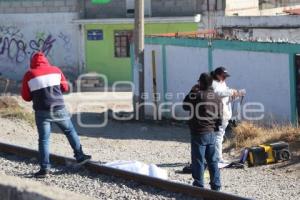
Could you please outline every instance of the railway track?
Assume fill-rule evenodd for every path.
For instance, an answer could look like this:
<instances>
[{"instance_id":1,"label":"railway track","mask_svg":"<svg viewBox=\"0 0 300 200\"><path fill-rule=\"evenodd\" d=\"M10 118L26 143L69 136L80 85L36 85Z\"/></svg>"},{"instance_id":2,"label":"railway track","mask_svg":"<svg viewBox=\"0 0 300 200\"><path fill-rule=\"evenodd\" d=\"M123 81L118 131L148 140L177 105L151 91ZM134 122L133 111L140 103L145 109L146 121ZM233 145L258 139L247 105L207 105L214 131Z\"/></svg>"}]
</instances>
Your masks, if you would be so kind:
<instances>
[{"instance_id":1,"label":"railway track","mask_svg":"<svg viewBox=\"0 0 300 200\"><path fill-rule=\"evenodd\" d=\"M135 181L139 183L157 188L170 192L179 193L187 195L194 197L201 198L205 200L246 200L247 198L242 197L235 195L199 188L194 187L190 185L160 179L138 174L122 170L112 168L104 166L94 162L88 162L84 167L89 171L98 174L102 174L116 177L121 178L126 180ZM31 149L27 148L4 143L0 143L0 152L9 154L13 154L19 157L34 158L32 157L38 158L38 151ZM51 154L51 160L54 164L61 165L65 165L66 163L75 162L75 160L70 158L58 155Z\"/></svg>"}]
</instances>

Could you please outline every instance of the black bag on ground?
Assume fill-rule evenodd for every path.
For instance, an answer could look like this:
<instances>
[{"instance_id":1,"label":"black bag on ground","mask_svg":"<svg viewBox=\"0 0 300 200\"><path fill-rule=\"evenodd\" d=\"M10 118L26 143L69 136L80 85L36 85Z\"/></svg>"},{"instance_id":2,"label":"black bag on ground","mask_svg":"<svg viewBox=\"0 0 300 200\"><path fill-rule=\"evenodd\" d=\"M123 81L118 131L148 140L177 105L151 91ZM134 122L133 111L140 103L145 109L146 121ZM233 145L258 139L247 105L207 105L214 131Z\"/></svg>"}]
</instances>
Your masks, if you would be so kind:
<instances>
[{"instance_id":1,"label":"black bag on ground","mask_svg":"<svg viewBox=\"0 0 300 200\"><path fill-rule=\"evenodd\" d=\"M182 170L182 173L187 174L191 174L192 172L192 164L188 163Z\"/></svg>"}]
</instances>

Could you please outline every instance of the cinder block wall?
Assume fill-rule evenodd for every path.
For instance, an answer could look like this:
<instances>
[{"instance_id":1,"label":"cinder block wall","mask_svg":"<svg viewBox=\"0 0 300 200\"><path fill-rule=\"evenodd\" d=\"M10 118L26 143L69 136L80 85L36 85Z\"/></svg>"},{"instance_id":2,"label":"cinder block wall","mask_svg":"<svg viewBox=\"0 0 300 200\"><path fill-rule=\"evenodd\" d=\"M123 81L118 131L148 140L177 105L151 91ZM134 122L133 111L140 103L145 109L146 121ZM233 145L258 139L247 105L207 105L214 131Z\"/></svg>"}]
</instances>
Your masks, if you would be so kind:
<instances>
[{"instance_id":1,"label":"cinder block wall","mask_svg":"<svg viewBox=\"0 0 300 200\"><path fill-rule=\"evenodd\" d=\"M105 4L95 4L91 3L91 0L0 0L0 14L15 13L44 13L67 12L79 12L82 19L83 18L91 19L100 18L126 18L126 0L113 0L109 3ZM151 0L151 17L169 17L188 16L192 16L201 13L207 9L207 0ZM211 8L217 0L210 0Z\"/></svg>"},{"instance_id":2,"label":"cinder block wall","mask_svg":"<svg viewBox=\"0 0 300 200\"><path fill-rule=\"evenodd\" d=\"M197 6L196 0L152 0L151 5L152 3L152 16L191 16L195 14L196 14Z\"/></svg>"},{"instance_id":3,"label":"cinder block wall","mask_svg":"<svg viewBox=\"0 0 300 200\"><path fill-rule=\"evenodd\" d=\"M92 5L91 0L83 0L85 1L85 5L82 6L85 7L85 18L91 19L94 18L125 18L126 16L126 0L113 0L109 3L105 4L93 4Z\"/></svg>"},{"instance_id":4,"label":"cinder block wall","mask_svg":"<svg viewBox=\"0 0 300 200\"><path fill-rule=\"evenodd\" d=\"M81 1L79 0L0 0L0 12L1 14L14 13L42 13L49 12L47 13L60 12L78 12L80 7L79 2Z\"/></svg>"},{"instance_id":5,"label":"cinder block wall","mask_svg":"<svg viewBox=\"0 0 300 200\"><path fill-rule=\"evenodd\" d=\"M206 10L206 0L151 0L151 7L152 17L163 17L192 16L202 12L202 10ZM85 0L85 5L84 5L86 13L86 18L122 18L126 17L126 0L113 0L107 4L92 4L90 0ZM214 1L216 0L209 0Z\"/></svg>"},{"instance_id":6,"label":"cinder block wall","mask_svg":"<svg viewBox=\"0 0 300 200\"><path fill-rule=\"evenodd\" d=\"M196 14L202 14L206 12L208 8L208 4L207 6L208 1L206 0L151 0L152 14L153 17L175 16L193 16ZM213 11L218 10L218 11L222 11L225 9L225 5L224 0L209 0L209 10Z\"/></svg>"}]
</instances>

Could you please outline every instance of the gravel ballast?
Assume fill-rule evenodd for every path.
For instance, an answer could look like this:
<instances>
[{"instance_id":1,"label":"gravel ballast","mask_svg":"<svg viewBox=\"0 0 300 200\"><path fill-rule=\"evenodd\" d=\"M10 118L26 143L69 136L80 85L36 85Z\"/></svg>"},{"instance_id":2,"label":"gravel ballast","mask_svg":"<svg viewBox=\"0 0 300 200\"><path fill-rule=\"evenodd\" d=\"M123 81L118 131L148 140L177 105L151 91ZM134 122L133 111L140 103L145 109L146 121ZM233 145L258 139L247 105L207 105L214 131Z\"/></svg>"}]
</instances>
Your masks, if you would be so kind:
<instances>
[{"instance_id":1,"label":"gravel ballast","mask_svg":"<svg viewBox=\"0 0 300 200\"><path fill-rule=\"evenodd\" d=\"M93 161L105 162L109 162L117 160L136 160L149 164L153 163L168 171L170 180L178 181L191 184L192 178L190 174L181 174L176 172L180 170L190 161L190 140L188 128L164 124L129 122L117 122L109 119L108 126L101 128L87 128L77 127L85 153L93 155ZM300 199L300 165L299 160L293 160L292 162L288 162L264 166L241 169L222 169L221 172L223 186L222 191L242 196L258 199L267 199L265 200L278 199L286 200L295 199ZM42 181L46 184L53 185L98 198L128 199L157 199L184 198L180 195L167 193L154 188L145 186L135 183L129 183L123 180L105 176L94 176L85 171L61 173L63 166L53 169L55 173L48 179ZM25 122L17 119L6 119L0 118L0 142L5 142L26 147L37 149L37 134L36 129L32 127ZM0 171L4 171L7 175L14 175L24 177L29 174L38 169L35 161L25 162L15 161L2 156L0 159ZM65 136L54 128L51 138L51 152L70 157L72 156L72 151ZM89 123L97 123L101 118L95 109L90 109L86 107L84 119ZM75 106L69 98L68 103ZM230 158L227 154L225 157Z\"/></svg>"},{"instance_id":2,"label":"gravel ballast","mask_svg":"<svg viewBox=\"0 0 300 200\"><path fill-rule=\"evenodd\" d=\"M29 160L24 158L20 158L13 155L1 154L0 155L0 173L4 173L11 176L16 176L33 180L39 181L46 185L51 186L59 187L63 189L99 199L195 199L181 194L171 193L158 189L140 184L136 182L123 180L118 178L94 174L89 172L83 168L76 169L71 167L60 166L56 166L52 168L50 177L43 179L34 179L31 174L39 168L35 160Z\"/></svg>"},{"instance_id":3,"label":"gravel ballast","mask_svg":"<svg viewBox=\"0 0 300 200\"><path fill-rule=\"evenodd\" d=\"M65 190L62 189L55 186L47 186L39 182L14 176L10 176L4 175L0 172L0 199L3 200L48 200L52 199L59 200L64 200L68 199L77 200L92 200L93 198L82 195Z\"/></svg>"}]
</instances>

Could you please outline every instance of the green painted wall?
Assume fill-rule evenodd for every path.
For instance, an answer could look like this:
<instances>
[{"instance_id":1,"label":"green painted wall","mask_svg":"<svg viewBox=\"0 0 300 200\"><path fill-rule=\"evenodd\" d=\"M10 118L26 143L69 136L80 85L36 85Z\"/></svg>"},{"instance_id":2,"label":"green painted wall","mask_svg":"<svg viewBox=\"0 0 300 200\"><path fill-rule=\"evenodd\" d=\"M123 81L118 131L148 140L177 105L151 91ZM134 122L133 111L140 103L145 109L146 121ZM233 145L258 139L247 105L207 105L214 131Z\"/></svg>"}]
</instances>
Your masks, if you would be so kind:
<instances>
[{"instance_id":1,"label":"green painted wall","mask_svg":"<svg viewBox=\"0 0 300 200\"><path fill-rule=\"evenodd\" d=\"M88 72L97 72L106 75L108 79L109 85L116 81L132 81L131 63L130 58L116 58L114 55L114 30L133 30L133 24L86 24L85 27L85 46L86 64ZM158 23L150 23L145 25L145 34L167 33L176 32L182 32L197 31L197 23L170 23L166 24ZM87 31L92 29L99 29L103 30L103 35L104 39L100 41L88 41L86 37L87 37Z\"/></svg>"}]
</instances>

